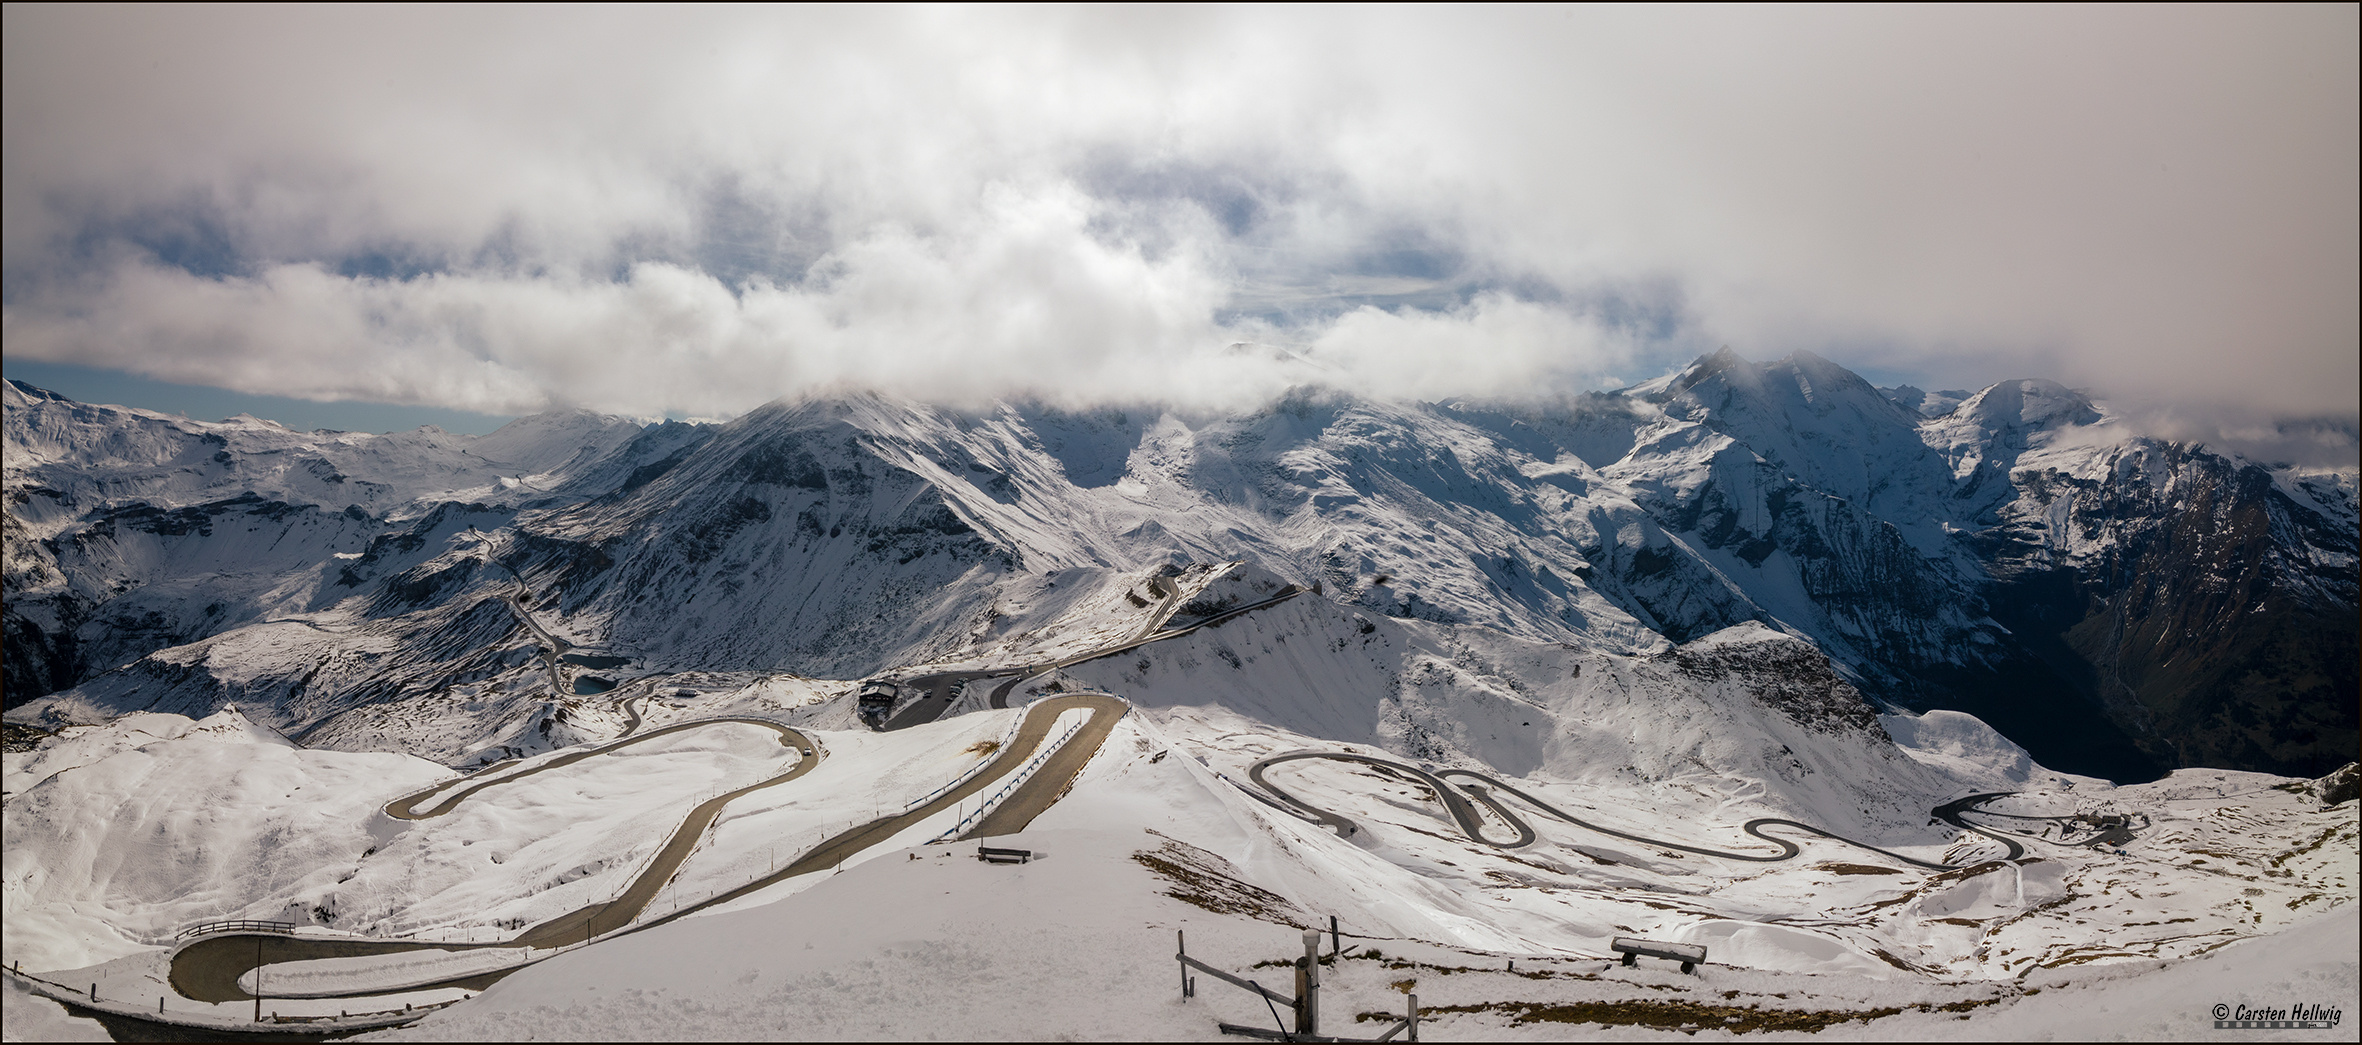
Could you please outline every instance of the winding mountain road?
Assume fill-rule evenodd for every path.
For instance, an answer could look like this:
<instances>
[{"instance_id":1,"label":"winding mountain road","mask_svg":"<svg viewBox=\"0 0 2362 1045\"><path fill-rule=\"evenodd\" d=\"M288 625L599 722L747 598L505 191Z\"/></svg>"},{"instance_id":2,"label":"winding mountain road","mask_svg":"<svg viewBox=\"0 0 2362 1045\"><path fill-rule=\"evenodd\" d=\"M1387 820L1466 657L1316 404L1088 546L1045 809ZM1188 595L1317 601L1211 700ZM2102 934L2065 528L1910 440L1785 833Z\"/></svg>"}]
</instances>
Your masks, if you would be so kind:
<instances>
[{"instance_id":1,"label":"winding mountain road","mask_svg":"<svg viewBox=\"0 0 2362 1045\"><path fill-rule=\"evenodd\" d=\"M780 735L781 743L806 757L815 750L810 738L796 730L765 719L732 717L700 720L676 724L581 751L555 757L533 768L474 783L455 792L432 808L420 812L415 806L451 786L448 781L388 803L384 808L388 816L414 822L448 814L464 799L485 789L509 783L674 733L723 724L743 724L776 730ZM753 786L750 790L771 786L795 778L813 767L800 757L797 766L786 773ZM633 727L638 726L635 713Z\"/></svg>"},{"instance_id":2,"label":"winding mountain road","mask_svg":"<svg viewBox=\"0 0 2362 1045\"><path fill-rule=\"evenodd\" d=\"M411 941L270 936L262 942L275 962L437 949L458 951L490 947L551 949L629 926L694 850L697 840L729 802L751 792L787 783L818 767L818 750L802 732L763 719L729 718L682 723L549 760L537 766L459 788L425 811L417 807L452 786L447 782L389 802L383 811L397 820L418 821L446 815L477 793L673 733L725 724L752 725L777 731L782 745L797 753L797 762L785 772L716 797L694 807L642 872L613 899L572 911L535 925L510 941L478 945ZM170 981L187 998L216 1003L253 998L236 983L239 976L256 966L261 951L253 934L233 934L202 939L178 949L172 959ZM501 973L452 982L462 986L495 980Z\"/></svg>"},{"instance_id":3,"label":"winding mountain road","mask_svg":"<svg viewBox=\"0 0 2362 1045\"><path fill-rule=\"evenodd\" d=\"M1462 832L1478 843L1503 848L1518 848L1532 843L1536 836L1530 827L1486 796L1477 796L1517 833L1516 840L1504 842L1484 837L1482 820L1468 796L1425 770L1392 760L1344 752L1304 751L1273 756L1259 761L1250 767L1247 774L1256 784L1345 837L1359 833L1359 825L1349 818L1315 806L1272 783L1265 774L1270 767L1287 762L1314 759L1353 762L1373 766L1391 775L1424 784L1436 794Z\"/></svg>"},{"instance_id":4,"label":"winding mountain road","mask_svg":"<svg viewBox=\"0 0 2362 1045\"><path fill-rule=\"evenodd\" d=\"M778 872L658 918L637 921L727 804L739 796L796 779L819 765L818 748L807 735L775 722L750 718L711 719L676 724L633 736L644 720L630 697L619 703L627 719L624 739L551 759L539 766L466 785L445 795L450 781L389 802L384 811L396 820L417 821L445 815L482 791L680 731L733 722L773 729L800 757L789 771L698 804L634 880L613 899L552 918L508 941L491 944L455 944L405 940L337 939L237 933L201 938L174 951L169 981L185 997L210 1002L251 1000L237 978L269 960L278 962L438 949L555 948L619 930L646 928L734 900L796 876L833 867L961 803L1024 766L1042 745L1060 714L1077 707L1091 711L1091 718L962 837L988 837L1017 832L1059 799L1130 706L1105 694L1069 694L1034 702L1012 739L986 767L919 807L832 836ZM1044 672L1190 633L1302 593L1292 585L1272 599L1229 610L1180 629L1163 629L1182 591L1161 576L1148 583L1162 601L1132 640L1041 666L936 673L911 680L929 693L882 727L891 731L933 721L949 708L959 685L973 679L1012 676L992 694L992 707L1005 708L1008 691L1016 683ZM516 598L503 598L540 640L556 679L555 657L566 644L542 630ZM448 981L440 986L482 987L521 966ZM443 794L429 809L420 804Z\"/></svg>"},{"instance_id":5,"label":"winding mountain road","mask_svg":"<svg viewBox=\"0 0 2362 1045\"><path fill-rule=\"evenodd\" d=\"M1969 795L1945 804L1931 811L1931 818L1941 821L1964 831L1976 833L2000 842L2008 848L2006 859L2014 861L2022 857L2024 850L2018 843L2005 835L1963 819L1961 814L1975 809L1983 803L2009 795L2015 792L1990 792Z\"/></svg>"},{"instance_id":6,"label":"winding mountain road","mask_svg":"<svg viewBox=\"0 0 2362 1045\"><path fill-rule=\"evenodd\" d=\"M789 771L698 804L636 878L612 900L587 906L537 924L510 941L488 944L457 944L409 940L304 937L243 933L205 937L179 948L171 957L170 983L184 997L212 1003L252 1000L237 979L262 964L428 950L458 951L491 948L555 949L616 931L644 929L729 902L794 877L831 868L950 809L1024 766L1047 740L1060 714L1078 707L1092 712L1092 718L963 837L983 837L1014 832L1054 804L1130 706L1102 694L1071 694L1030 705L1014 737L985 768L921 806L832 836L778 872L659 917L639 920L648 905L692 853L701 835L732 799L804 776L819 764L819 749L801 732L764 719L732 718L683 723L560 757L533 768L463 787L422 812L416 807L450 787L448 782L393 801L386 806L387 815L413 821L444 815L479 792L675 732L724 724L748 724L773 729L800 757ZM479 989L525 966L520 965L404 990L440 986Z\"/></svg>"},{"instance_id":7,"label":"winding mountain road","mask_svg":"<svg viewBox=\"0 0 2362 1045\"><path fill-rule=\"evenodd\" d=\"M1023 680L1060 667L1130 649L1142 643L1172 637L1158 632L1174 610L1181 591L1166 577L1152 577L1147 581L1151 592L1159 597L1160 602L1134 637L1125 643L1046 665L943 672L914 677L904 684L926 690L926 695L897 713L881 727L881 731L893 731L936 721L949 709L962 685L971 681L1007 676L1010 680L993 690L989 707L1004 710L1009 691Z\"/></svg>"},{"instance_id":8,"label":"winding mountain road","mask_svg":"<svg viewBox=\"0 0 2362 1045\"><path fill-rule=\"evenodd\" d=\"M954 704L961 686L973 681L995 678L1007 679L991 691L987 704L993 709L1007 709L1013 688L1041 674L1186 635L1302 595L1306 590L1290 584L1274 597L1224 611L1179 628L1166 628L1182 592L1169 578L1155 577L1148 581L1151 592L1161 600L1136 634L1120 643L1059 660L1018 666L941 672L912 677L903 684L925 690L925 695L898 711L879 730L894 731L938 720Z\"/></svg>"},{"instance_id":9,"label":"winding mountain road","mask_svg":"<svg viewBox=\"0 0 2362 1045\"><path fill-rule=\"evenodd\" d=\"M1350 819L1314 805L1273 784L1266 775L1269 768L1291 761L1318 759L1366 764L1401 778L1425 784L1437 795L1460 830L1476 843L1507 849L1531 844L1537 836L1529 825L1489 795L1487 787L1507 794L1555 818L1592 831L1651 846L1717 858L1763 863L1784 861L1796 857L1802 850L1795 842L1765 833L1765 827L1793 828L1879 854L1918 867L1934 870L1955 870L1955 865L1926 861L1884 849L1808 824L1783 818L1756 818L1743 823L1741 831L1780 848L1777 853L1716 850L1626 832L1581 819L1496 777L1468 770L1453 769L1431 772L1393 760L1347 752L1313 750L1287 753L1262 759L1248 769L1250 779L1288 805L1346 837L1359 833L1359 825ZM2018 842L1961 820L1960 813L2008 793L1994 792L1967 796L1932 810L1933 818L2001 843L2008 854L2001 859L2016 861L2025 854ZM1483 835L1483 821L1468 798L1480 801L1518 834L1514 841L1499 841ZM1482 785L1447 786L1443 777L1466 777Z\"/></svg>"},{"instance_id":10,"label":"winding mountain road","mask_svg":"<svg viewBox=\"0 0 2362 1045\"><path fill-rule=\"evenodd\" d=\"M1244 614L1265 608L1298 596L1308 590L1290 584L1272 598L1221 612L1181 628L1158 630L1168 620L1172 609L1171 604L1179 595L1177 588L1171 590L1162 613L1155 615L1141 633L1119 645L1045 664L1016 669L1013 677L994 689L990 696L990 707L1008 708L1007 700L1014 687L1029 679L1051 671L1125 652L1142 646L1183 636L1201 629L1213 627Z\"/></svg>"},{"instance_id":11,"label":"winding mountain road","mask_svg":"<svg viewBox=\"0 0 2362 1045\"><path fill-rule=\"evenodd\" d=\"M200 938L176 949L170 960L172 988L194 1000L217 1003L250 1000L238 977L267 964L423 950L463 951L490 948L556 949L620 931L638 931L737 900L795 877L835 868L860 853L889 842L1019 772L1040 753L1062 713L1081 708L1091 716L974 824L962 837L990 837L1018 832L1056 803L1097 752L1130 705L1108 694L1084 693L1051 696L1029 705L1014 736L987 765L917 807L834 834L772 874L652 919L641 916L693 852L700 838L733 799L800 778L820 764L820 750L810 737L785 725L759 718L721 718L674 724L554 758L533 767L453 788L451 781L390 801L383 810L396 820L417 821L443 816L484 791L685 730L737 723L771 729L798 757L787 771L696 805L635 878L612 899L556 916L498 944L470 944L237 933ZM1338 751L1298 751L1265 758L1249 768L1249 777L1282 807L1297 810L1347 837L1359 832L1358 823L1313 804L1270 781L1267 771L1286 762L1313 759L1353 762L1431 789L1460 830L1479 844L1507 849L1531 845L1538 837L1530 824L1495 797L1495 791L1578 827L1643 844L1723 859L1773 863L1800 855L1796 842L1764 833L1766 827L1787 827L1846 843L1914 866L1942 870L1952 866L1908 857L1793 820L1757 817L1741 830L1780 849L1777 853L1723 851L1637 835L1585 821L1500 779L1469 770L1430 771L1391 759ZM943 672L911 679L929 692L882 727L897 730L932 721L948 709L959 686L979 678L1008 677L991 695L991 706L1004 709L1010 690L1029 677L1204 629L1303 594L1293 585L1269 599L1227 610L1181 628L1165 628L1180 594L1177 585L1151 583L1164 602L1132 638L1114 646L1045 664L983 671ZM1933 818L2001 842L2012 861L2024 855L2018 843L1960 819L1962 814L2003 793L1971 795L1933 810ZM445 987L482 988L528 964L403 989ZM1515 835L1507 841L1489 837L1487 813ZM640 728L641 714L626 698L627 734ZM1446 777L1474 781L1455 786Z\"/></svg>"},{"instance_id":12,"label":"winding mountain road","mask_svg":"<svg viewBox=\"0 0 2362 1045\"><path fill-rule=\"evenodd\" d=\"M969 681L1001 676L1020 669L994 669L943 672L913 677L903 685L924 689L925 695L904 708L879 728L881 732L891 732L936 721L953 704L960 687Z\"/></svg>"}]
</instances>

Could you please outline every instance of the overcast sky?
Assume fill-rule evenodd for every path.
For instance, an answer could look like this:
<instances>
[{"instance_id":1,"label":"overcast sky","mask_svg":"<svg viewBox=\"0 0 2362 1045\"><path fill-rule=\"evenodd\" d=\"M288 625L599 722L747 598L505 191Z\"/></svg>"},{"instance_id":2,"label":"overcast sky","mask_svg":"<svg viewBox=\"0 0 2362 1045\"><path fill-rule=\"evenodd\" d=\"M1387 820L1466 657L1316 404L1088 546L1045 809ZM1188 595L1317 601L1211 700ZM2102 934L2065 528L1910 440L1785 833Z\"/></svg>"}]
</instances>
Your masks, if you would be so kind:
<instances>
[{"instance_id":1,"label":"overcast sky","mask_svg":"<svg viewBox=\"0 0 2362 1045\"><path fill-rule=\"evenodd\" d=\"M641 415L726 416L782 395L864 385L954 403L1001 395L1241 405L1303 380L1424 399L1607 387L1647 378L1724 343L1757 360L1810 349L1882 380L1951 388L2043 375L2186 418L2352 417L2357 409L2358 31L2356 7L1077 10L11 7L5 8L5 335L7 356L281 396L429 405L505 415L570 404Z\"/></svg>"}]
</instances>

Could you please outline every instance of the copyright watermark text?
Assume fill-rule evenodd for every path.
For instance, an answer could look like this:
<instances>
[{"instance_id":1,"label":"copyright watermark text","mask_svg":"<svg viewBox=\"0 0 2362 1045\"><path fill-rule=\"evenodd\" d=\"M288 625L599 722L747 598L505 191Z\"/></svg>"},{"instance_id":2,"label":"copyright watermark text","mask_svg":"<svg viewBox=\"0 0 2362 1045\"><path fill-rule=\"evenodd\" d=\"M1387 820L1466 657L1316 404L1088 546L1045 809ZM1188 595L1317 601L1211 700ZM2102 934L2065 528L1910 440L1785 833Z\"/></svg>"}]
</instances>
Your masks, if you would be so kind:
<instances>
[{"instance_id":1,"label":"copyright watermark text","mask_svg":"<svg viewBox=\"0 0 2362 1045\"><path fill-rule=\"evenodd\" d=\"M2211 1010L2215 1029L2334 1029L2343 1018L2340 1008L2306 1003L2294 1004L2284 1008L2253 1007L2243 1004L2216 1003Z\"/></svg>"}]
</instances>

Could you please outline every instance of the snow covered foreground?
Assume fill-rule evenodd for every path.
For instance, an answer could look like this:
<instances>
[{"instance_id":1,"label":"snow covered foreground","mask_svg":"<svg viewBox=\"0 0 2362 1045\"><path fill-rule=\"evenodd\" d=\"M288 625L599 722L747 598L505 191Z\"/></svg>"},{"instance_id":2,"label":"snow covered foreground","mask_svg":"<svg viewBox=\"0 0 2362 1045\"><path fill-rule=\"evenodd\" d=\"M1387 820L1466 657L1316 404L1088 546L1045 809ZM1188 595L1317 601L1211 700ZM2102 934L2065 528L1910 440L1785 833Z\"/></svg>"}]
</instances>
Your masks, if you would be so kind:
<instances>
[{"instance_id":1,"label":"snow covered foreground","mask_svg":"<svg viewBox=\"0 0 2362 1045\"><path fill-rule=\"evenodd\" d=\"M1022 868L989 868L951 854L881 863L799 901L764 908L757 917L667 927L606 954L591 952L541 965L414 1027L370 1036L384 1040L1107 1039L1218 1040L1217 1021L1269 1025L1269 1014L1246 993L1201 978L1199 998L1182 1001L1170 949L1174 928L1189 932L1191 952L1239 967L1290 955L1295 934L1246 917L1225 917L1175 902L1139 903L1158 882L1122 857L1119 833L1047 830L1027 835L1032 844L1060 847L1061 857ZM1329 970L1323 998L1332 1033L1368 1035L1384 1024L1361 1015L1400 1016L1404 981L1421 996L1426 1040L1700 1037L1996 1040L2350 1040L2350 1021L2333 1031L2214 1031L2209 1011L2217 1001L2253 1007L2319 1004L2355 1017L2357 912L2351 908L2175 966L2081 968L2004 986L1882 982L1839 976L1708 967L1699 977L1592 961L1520 960L1514 973L1500 957L1389 941L1365 944ZM1799 1029L1725 1030L1715 1024L1786 1017ZM1284 984L1285 970L1265 970L1266 982Z\"/></svg>"},{"instance_id":2,"label":"snow covered foreground","mask_svg":"<svg viewBox=\"0 0 2362 1045\"><path fill-rule=\"evenodd\" d=\"M1369 826L1351 843L1252 801L1223 778L1268 749L1337 745L1215 705L1160 703L1149 690L1064 800L1019 835L995 841L1042 854L1020 867L978 864L971 845L891 844L833 874L808 876L717 911L557 955L388 1037L440 1039L995 1038L1212 1038L1216 1020L1262 1024L1269 1014L1247 994L1202 977L1198 999L1181 1003L1171 945L1186 930L1192 956L1284 988L1286 970L1255 965L1298 952L1298 927L1337 917L1355 950L1333 968L1325 1004L1331 1033L1375 1033L1357 1014L1399 1012L1410 989L1430 1011L1427 1038L1567 1037L1580 1021L1638 1037L1718 1024L1748 1033L1858 1037L2210 1037L2210 1005L2356 1007L2354 805L2328 808L2280 778L2207 771L2125 789L2047 773L1966 715L1892 721L1906 758L1936 776L1980 768L2027 789L2007 808L2030 816L2103 807L2149 818L2150 826L2128 857L2029 841L2037 862L1938 875L1906 870L1836 843L1812 842L1798 861L1760 866L1703 860L1537 821L1541 842L1511 853L1471 845L1404 783L1328 764L1287 769L1293 788ZM391 757L300 750L227 714L196 724L153 715L80 732L6 765L31 790L8 802L7 957L47 971L111 961L107 970L52 974L59 982L100 981L107 997L154 996L161 940L180 919L322 910L483 939L605 894L688 803L778 767L745 726L685 732L594 769L595 759L481 792L449 817L399 827L356 813L435 781L341 769L336 760ZM896 806L965 770L977 746L1003 737L1011 712L982 712L895 734L817 731L834 775L814 773L727 820L681 874L691 895L763 871L777 847ZM1701 779L1617 783L1614 772L1573 783L1546 767L1535 788L1605 822L1664 837L1731 844L1751 798L1700 790ZM319 847L311 873L217 871L213 907L128 902L182 852L244 852L292 842ZM95 816L85 844L115 869L73 889L22 856L43 811L67 800L147 808L147 820ZM1629 971L1602 961L1610 935L1706 942L1713 961L1695 978L1652 963ZM91 1026L36 998L10 995L8 1036L56 1041ZM201 815L224 801L223 780L323 796L319 807L247 802L245 817ZM1932 858L1953 847L1948 834L1896 830L1875 840ZM361 999L315 1003L310 1012L381 1007Z\"/></svg>"},{"instance_id":3,"label":"snow covered foreground","mask_svg":"<svg viewBox=\"0 0 2362 1045\"><path fill-rule=\"evenodd\" d=\"M1091 784L1008 844L1047 854L1023 867L978 864L967 846L912 850L858 867L794 898L733 917L690 920L536 966L466 1004L382 1037L401 1040L564 1038L1216 1038L1216 1020L1261 1024L1270 1018L1248 994L1201 978L1198 999L1183 1002L1171 953L1175 930L1187 932L1190 953L1256 977L1255 962L1287 958L1300 945L1285 921L1323 923L1322 914L1223 875L1274 882L1322 862L1318 840L1257 821L1183 764L1140 753L1095 767ZM1710 965L1699 978L1660 968L1622 969L1605 962L1356 936L1354 954L1331 968L1324 1005L1334 1033L1371 1033L1383 1024L1348 1019L1400 1012L1404 981L1431 1011L1428 1039L1563 1039L1575 1026L1517 1017L1559 1009L1618 1025L1612 1036L1650 1036L1718 1022L1683 1006L1784 1012L1829 1038L2209 1038L2213 1002L2287 1008L2293 998L2355 1012L2357 908L2350 904L2273 936L2235 945L2188 962L2066 967L2011 981L1870 980L1796 954L1754 970ZM1285 970L1264 969L1265 982L1285 986ZM1338 902L1313 886L1295 895ZM2277 1041L2309 1035L2241 1033ZM1872 1021L1844 1017L1900 1009Z\"/></svg>"}]
</instances>

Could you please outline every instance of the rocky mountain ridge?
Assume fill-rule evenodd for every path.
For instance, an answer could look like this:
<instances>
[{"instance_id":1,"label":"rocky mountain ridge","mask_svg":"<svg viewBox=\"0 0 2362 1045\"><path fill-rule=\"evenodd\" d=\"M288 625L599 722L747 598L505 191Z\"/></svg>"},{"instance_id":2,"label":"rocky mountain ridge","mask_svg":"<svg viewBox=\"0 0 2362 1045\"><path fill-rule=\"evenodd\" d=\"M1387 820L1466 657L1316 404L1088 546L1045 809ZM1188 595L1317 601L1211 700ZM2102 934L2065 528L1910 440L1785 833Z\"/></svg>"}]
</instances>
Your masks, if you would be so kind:
<instances>
[{"instance_id":1,"label":"rocky mountain ridge","mask_svg":"<svg viewBox=\"0 0 2362 1045\"><path fill-rule=\"evenodd\" d=\"M964 413L870 395L773 404L722 425L642 425L583 413L526 418L493 435L298 433L247 418L213 424L75 402L14 383L7 390L7 703L204 713L231 699L316 742L362 743L386 707L497 703L492 718L549 720L557 703L513 706L535 682L524 612L641 672L755 672L851 679L903 666L979 657L1013 590L1107 582L1170 563L1242 561L1306 585L1347 609L1618 657L1653 657L1747 622L1811 643L1853 687L1888 705L1971 710L2057 768L2126 780L2189 764L2315 775L2349 761L2356 742L2356 473L2276 468L2131 432L2087 396L2045 381L2005 381L1968 395L1879 388L1809 353L1759 365L1724 351L1642 386L1535 403L1387 403L1307 388L1247 415L1191 416L1154 408L1065 411L1028 403Z\"/></svg>"}]
</instances>

